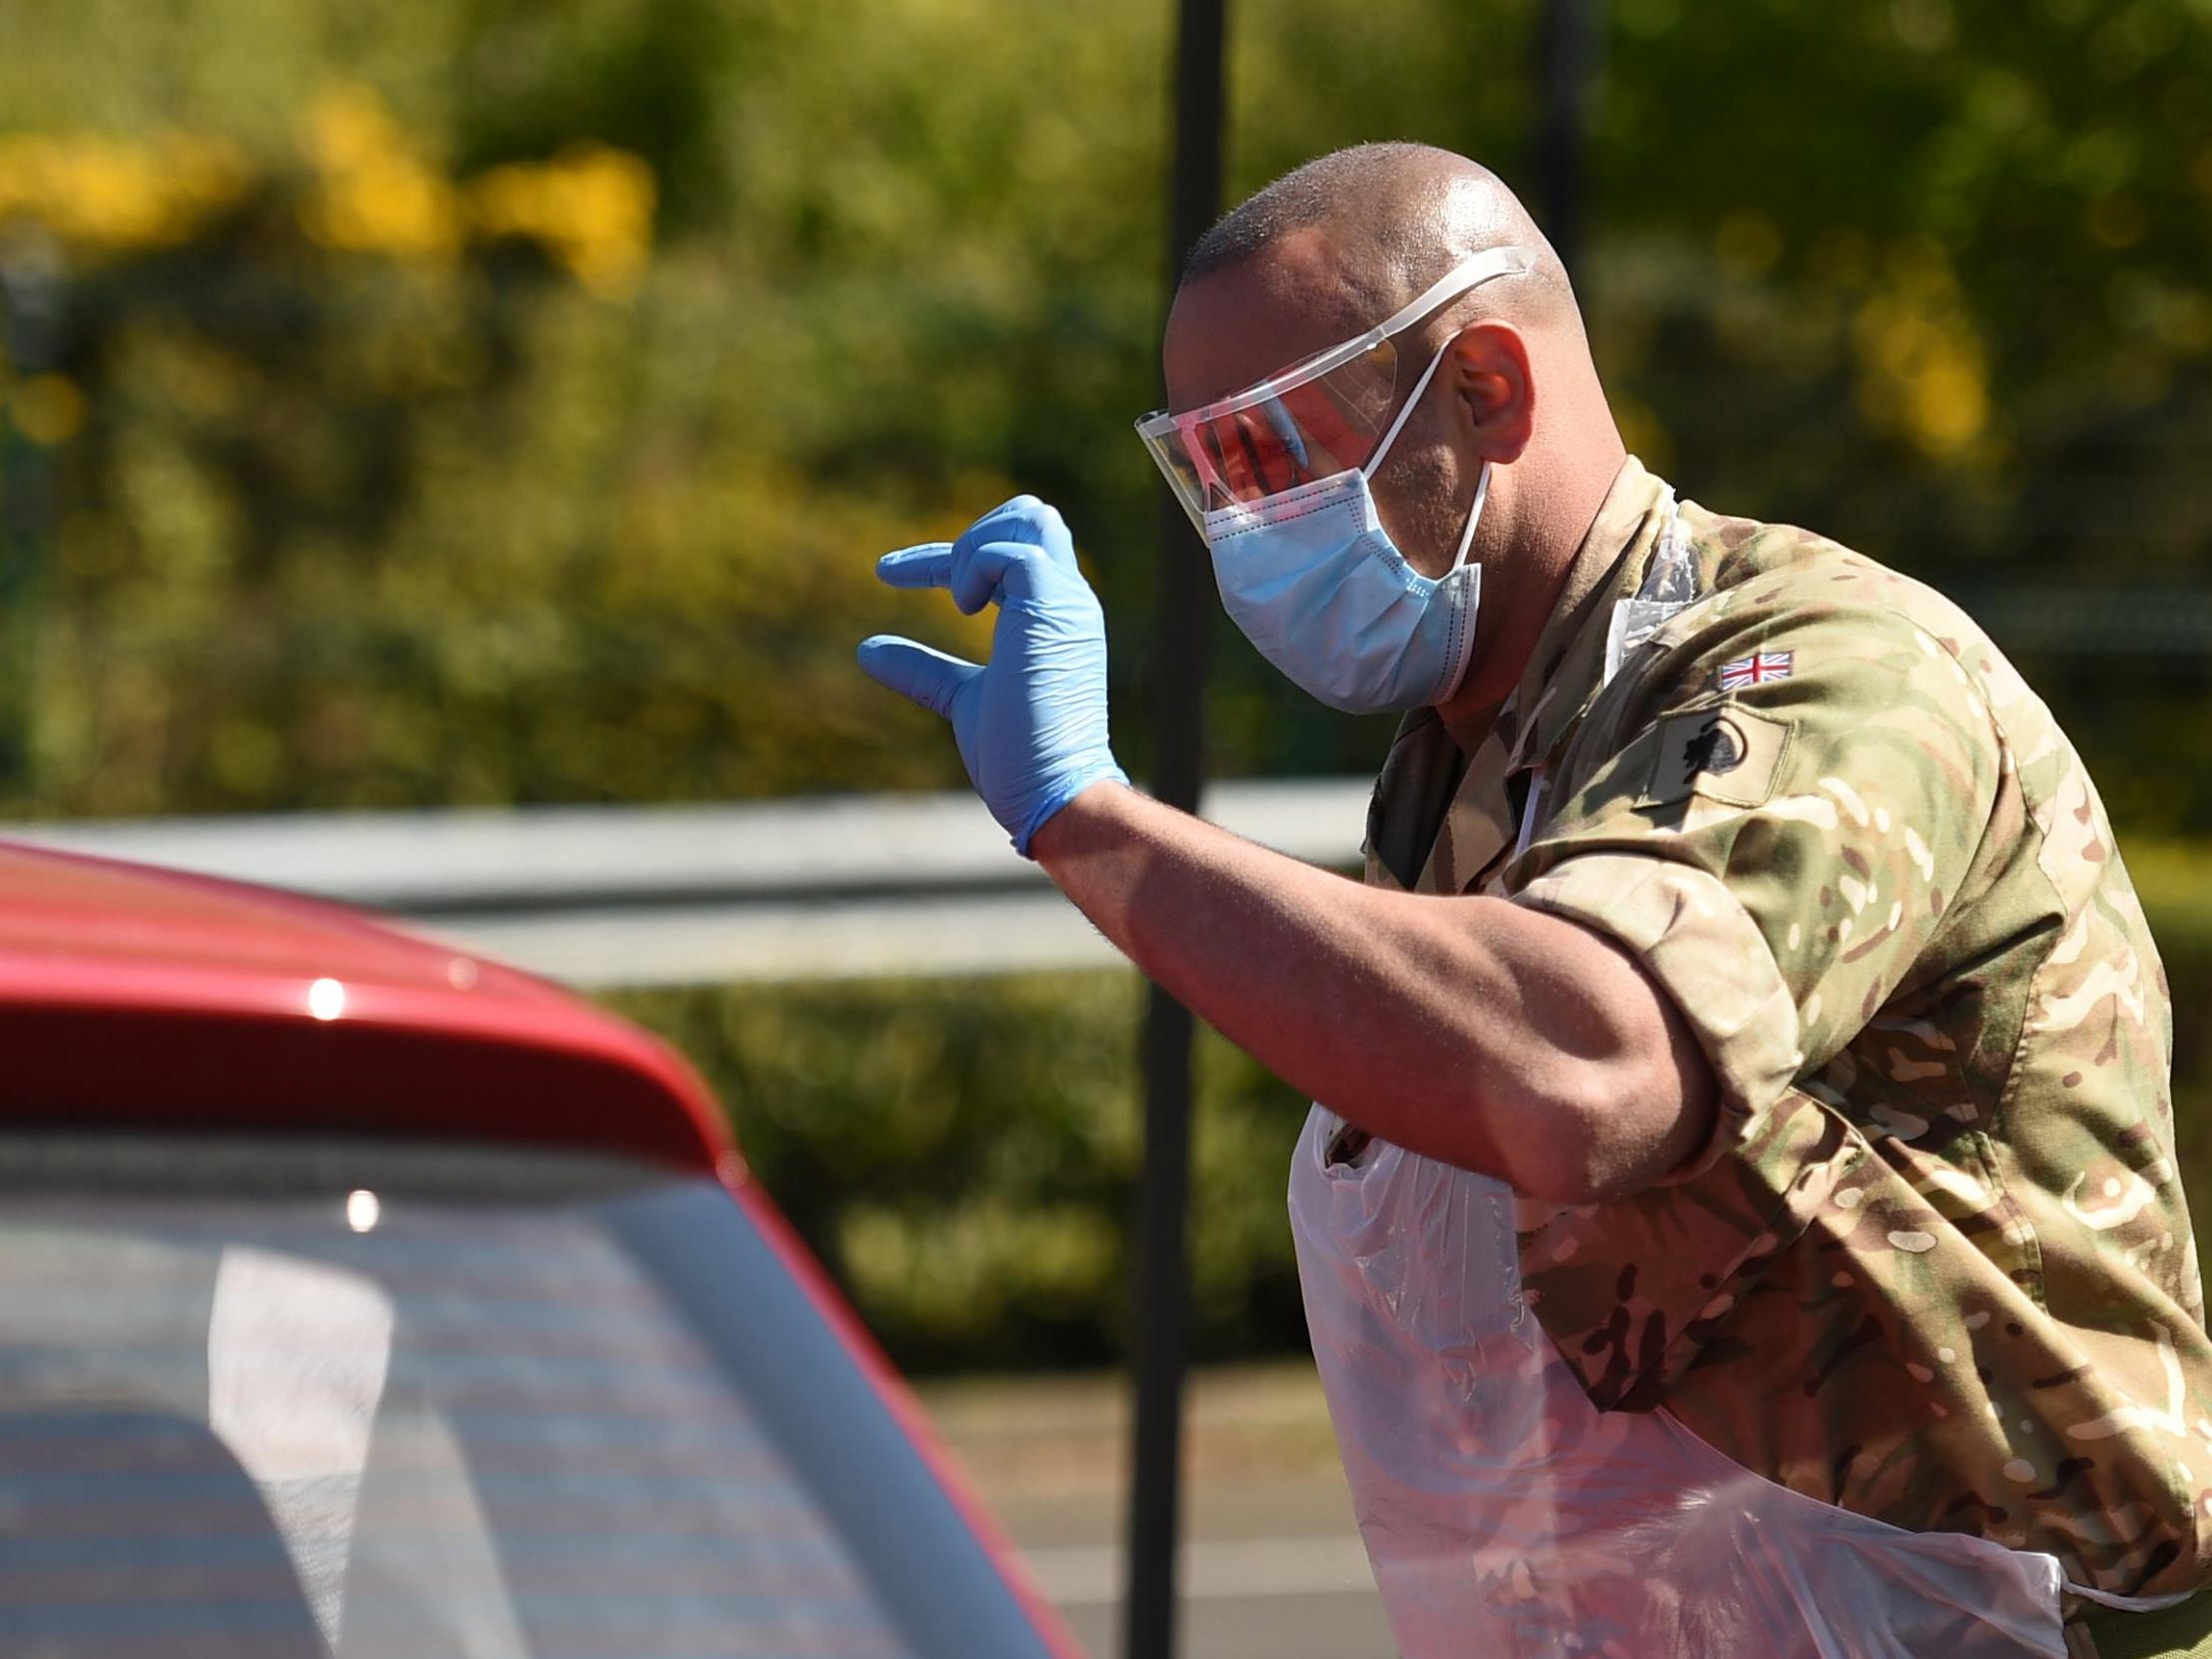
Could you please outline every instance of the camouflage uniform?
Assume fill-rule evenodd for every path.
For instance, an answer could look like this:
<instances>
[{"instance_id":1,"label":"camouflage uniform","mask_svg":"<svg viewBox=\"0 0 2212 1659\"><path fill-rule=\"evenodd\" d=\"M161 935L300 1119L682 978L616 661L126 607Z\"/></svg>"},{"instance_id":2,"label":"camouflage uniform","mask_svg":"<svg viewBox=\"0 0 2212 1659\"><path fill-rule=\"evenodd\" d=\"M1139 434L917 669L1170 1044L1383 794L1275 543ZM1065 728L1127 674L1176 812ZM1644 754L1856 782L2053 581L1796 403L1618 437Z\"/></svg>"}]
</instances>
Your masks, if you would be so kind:
<instances>
[{"instance_id":1,"label":"camouflage uniform","mask_svg":"<svg viewBox=\"0 0 2212 1659\"><path fill-rule=\"evenodd\" d=\"M1666 1183L1624 1202L1576 1208L1522 1201L1517 1225L1526 1294L1600 1409L1667 1409L1716 1449L1776 1483L1909 1529L1962 1531L2057 1555L2069 1579L2117 1595L2187 1591L2205 1581L2212 1544L2212 1353L2170 1124L2168 992L2151 938L2084 767L2046 709L1970 619L1936 593L1810 533L1681 508L1703 595L1599 683L1612 602L1634 592L1666 520L1667 491L1630 460L1600 510L1523 682L1471 758L1426 710L1407 719L1379 781L1369 824L1369 880L1392 888L1495 894L1589 926L1628 949L1683 1014L1720 1085L1713 1139Z\"/></svg>"}]
</instances>

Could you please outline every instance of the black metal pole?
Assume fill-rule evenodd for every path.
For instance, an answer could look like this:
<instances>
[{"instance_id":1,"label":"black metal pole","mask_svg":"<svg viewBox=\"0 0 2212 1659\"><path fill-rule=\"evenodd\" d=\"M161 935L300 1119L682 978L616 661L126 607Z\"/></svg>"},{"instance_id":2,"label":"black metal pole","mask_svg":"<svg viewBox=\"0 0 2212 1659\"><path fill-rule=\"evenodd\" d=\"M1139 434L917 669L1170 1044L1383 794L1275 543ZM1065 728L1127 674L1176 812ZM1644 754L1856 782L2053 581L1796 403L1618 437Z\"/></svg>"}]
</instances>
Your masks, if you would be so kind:
<instances>
[{"instance_id":1,"label":"black metal pole","mask_svg":"<svg viewBox=\"0 0 2212 1659\"><path fill-rule=\"evenodd\" d=\"M1175 1641L1175 1563L1179 1526L1179 1463L1182 1380L1188 1343L1186 1242L1193 1025L1188 1010L1152 986L1143 1026L1144 1159L1139 1183L1134 1318L1134 1422L1123 1650L1128 1659L1171 1659ZM1157 669L1154 691L1154 794L1166 803L1195 812L1202 782L1206 656L1214 600L1208 565L1183 514L1163 488L1159 496ZM1221 180L1225 0L1180 0L1175 54L1167 288L1170 299L1182 258L1218 211Z\"/></svg>"},{"instance_id":2,"label":"black metal pole","mask_svg":"<svg viewBox=\"0 0 2212 1659\"><path fill-rule=\"evenodd\" d=\"M1584 223L1584 164L1587 105L1602 51L1601 0L1546 0L1538 28L1538 73L1540 101L1536 142L1536 170L1545 230L1570 275L1579 280Z\"/></svg>"}]
</instances>

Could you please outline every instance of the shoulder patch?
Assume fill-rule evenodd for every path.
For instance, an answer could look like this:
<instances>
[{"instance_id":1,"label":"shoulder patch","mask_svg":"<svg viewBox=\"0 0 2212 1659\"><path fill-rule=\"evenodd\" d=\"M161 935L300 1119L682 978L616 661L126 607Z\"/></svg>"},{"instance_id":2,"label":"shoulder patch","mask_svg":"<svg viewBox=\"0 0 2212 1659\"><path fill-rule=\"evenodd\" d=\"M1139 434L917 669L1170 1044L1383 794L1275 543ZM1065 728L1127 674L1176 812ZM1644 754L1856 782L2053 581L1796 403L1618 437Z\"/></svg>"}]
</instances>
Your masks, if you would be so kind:
<instances>
[{"instance_id":1,"label":"shoulder patch","mask_svg":"<svg viewBox=\"0 0 2212 1659\"><path fill-rule=\"evenodd\" d=\"M1770 797L1794 728L1790 722L1751 711L1731 702L1722 702L1670 716L1659 723L1652 774L1638 805L1653 806L1675 803L1694 793L1722 803L1747 808L1761 806Z\"/></svg>"},{"instance_id":2,"label":"shoulder patch","mask_svg":"<svg viewBox=\"0 0 2212 1659\"><path fill-rule=\"evenodd\" d=\"M1792 677L1794 659L1794 651L1762 652L1723 665L1718 674L1718 688L1724 692L1742 687Z\"/></svg>"}]
</instances>

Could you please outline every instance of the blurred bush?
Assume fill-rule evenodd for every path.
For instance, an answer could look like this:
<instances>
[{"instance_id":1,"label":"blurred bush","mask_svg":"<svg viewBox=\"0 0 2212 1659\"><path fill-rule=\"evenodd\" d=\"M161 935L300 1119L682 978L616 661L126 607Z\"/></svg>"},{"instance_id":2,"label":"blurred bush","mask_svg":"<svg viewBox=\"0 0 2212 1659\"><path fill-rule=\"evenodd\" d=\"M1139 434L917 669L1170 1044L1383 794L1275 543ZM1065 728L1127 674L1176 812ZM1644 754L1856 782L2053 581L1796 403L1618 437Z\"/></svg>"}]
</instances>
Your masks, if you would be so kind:
<instances>
[{"instance_id":1,"label":"blurred bush","mask_svg":"<svg viewBox=\"0 0 2212 1659\"><path fill-rule=\"evenodd\" d=\"M949 607L875 592L874 554L953 527L1019 486L1062 504L1107 597L1123 710L1149 665L1154 486L1126 423L1154 400L1169 0L1078 9L1018 0L390 0L384 5L21 0L0 67L0 812L126 813L460 801L676 798L956 783L943 733L851 669L854 637L888 622L973 644ZM1594 114L1584 299L1632 443L1710 505L1807 523L1966 591L2028 583L2019 654L2089 749L2122 826L2212 834L2212 723L2203 649L2125 625L2092 657L2067 646L2079 587L2202 588L2212 520L2212 18L2196 0L1776 0L1726 7L1618 0ZM1435 140L1528 178L1535 0L1280 0L1232 28L1231 191L1339 143L1392 135ZM1360 770L1376 760L1387 723L1346 720L1295 694L1224 627L1211 729L1220 772ZM1149 734L1125 712L1120 742L1141 772Z\"/></svg>"},{"instance_id":2,"label":"blurred bush","mask_svg":"<svg viewBox=\"0 0 2212 1659\"><path fill-rule=\"evenodd\" d=\"M1106 1364L1126 1351L1134 1194L1139 1152L1134 1036L1141 986L1132 974L1109 972L1014 978L628 993L608 1001L680 1046L704 1071L727 1107L749 1166L851 1295L867 1323L905 1368ZM1283 1207L1289 1149L1304 1102L1210 1032L1201 1037L1190 1217L1196 1350L1203 1358L1269 1351L1303 1334Z\"/></svg>"},{"instance_id":3,"label":"blurred bush","mask_svg":"<svg viewBox=\"0 0 2212 1659\"><path fill-rule=\"evenodd\" d=\"M682 1047L724 1100L748 1163L903 1367L929 1369L1106 1364L1126 1352L1139 1139L1135 1030L1140 984L1127 973L631 994L609 1002ZM1290 1152L1307 1103L1218 1037L1201 1035L1190 1206L1194 1349L1203 1358L1298 1350L1306 1340L1283 1204ZM2130 843L2126 858L2151 914L2179 1011L2174 1104L2186 1186L2212 1202L2212 1036L2193 1013L2212 998L2212 856L2180 845Z\"/></svg>"},{"instance_id":4,"label":"blurred bush","mask_svg":"<svg viewBox=\"0 0 2212 1659\"><path fill-rule=\"evenodd\" d=\"M437 5L415 0L373 40L334 11L259 55L237 50L266 23L245 0L204 0L181 19L95 5L73 23L41 8L0 61L0 300L6 301L0 603L24 634L0 659L0 724L27 752L0 770L0 812L123 813L460 802L723 797L958 781L939 723L877 690L851 664L857 637L892 622L954 648L980 649L987 624L879 588L875 555L956 528L1017 488L1091 471L1092 435L1121 428L1150 373L1158 14L1037 12L1016 32L958 6ZM1043 63L1085 74L1050 102L1020 92ZM1141 456L1126 442L1119 486L1142 505ZM178 37L206 38L223 72L184 53Z\"/></svg>"}]
</instances>

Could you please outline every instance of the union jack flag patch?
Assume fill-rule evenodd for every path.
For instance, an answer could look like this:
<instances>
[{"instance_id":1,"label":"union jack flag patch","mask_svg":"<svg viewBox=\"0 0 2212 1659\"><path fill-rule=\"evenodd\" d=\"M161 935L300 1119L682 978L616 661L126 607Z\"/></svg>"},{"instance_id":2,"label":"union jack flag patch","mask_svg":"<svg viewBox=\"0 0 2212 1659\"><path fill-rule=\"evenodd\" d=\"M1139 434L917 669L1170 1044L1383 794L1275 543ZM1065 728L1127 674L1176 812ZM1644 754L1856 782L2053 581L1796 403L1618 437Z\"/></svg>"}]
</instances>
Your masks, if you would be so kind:
<instances>
[{"instance_id":1,"label":"union jack flag patch","mask_svg":"<svg viewBox=\"0 0 2212 1659\"><path fill-rule=\"evenodd\" d=\"M1724 691L1788 678L1792 675L1794 651L1758 653L1723 665L1719 673L1719 688Z\"/></svg>"}]
</instances>

